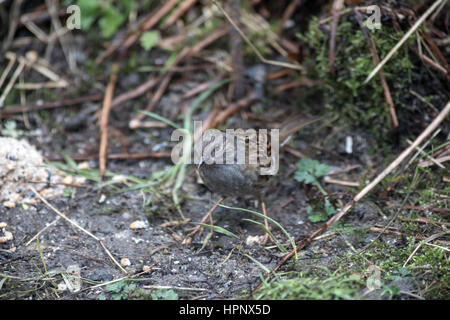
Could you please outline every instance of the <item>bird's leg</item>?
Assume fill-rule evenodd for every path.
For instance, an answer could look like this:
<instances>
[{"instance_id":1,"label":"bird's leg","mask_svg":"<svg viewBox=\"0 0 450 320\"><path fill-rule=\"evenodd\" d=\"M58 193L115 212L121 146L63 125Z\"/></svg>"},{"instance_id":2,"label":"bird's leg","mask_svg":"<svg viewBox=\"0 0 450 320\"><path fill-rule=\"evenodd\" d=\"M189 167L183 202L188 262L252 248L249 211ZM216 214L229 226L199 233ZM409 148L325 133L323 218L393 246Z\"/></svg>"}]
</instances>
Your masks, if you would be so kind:
<instances>
[{"instance_id":1,"label":"bird's leg","mask_svg":"<svg viewBox=\"0 0 450 320\"><path fill-rule=\"evenodd\" d=\"M225 200L225 197L221 197L217 202L202 219L200 223L206 223L207 220L210 219L210 218L219 205L219 204ZM190 242L186 240L189 238L190 238L198 232L202 227L201 225L198 225L192 232L188 234L188 236L183 240L183 244L184 243Z\"/></svg>"},{"instance_id":2,"label":"bird's leg","mask_svg":"<svg viewBox=\"0 0 450 320\"><path fill-rule=\"evenodd\" d=\"M263 214L266 218L267 216L266 206L264 200L261 199L261 203ZM263 245L266 244L266 243L269 238L269 234L266 232L263 239L262 243ZM265 217L264 222L265 226L267 230L270 230L269 227L268 221Z\"/></svg>"}]
</instances>

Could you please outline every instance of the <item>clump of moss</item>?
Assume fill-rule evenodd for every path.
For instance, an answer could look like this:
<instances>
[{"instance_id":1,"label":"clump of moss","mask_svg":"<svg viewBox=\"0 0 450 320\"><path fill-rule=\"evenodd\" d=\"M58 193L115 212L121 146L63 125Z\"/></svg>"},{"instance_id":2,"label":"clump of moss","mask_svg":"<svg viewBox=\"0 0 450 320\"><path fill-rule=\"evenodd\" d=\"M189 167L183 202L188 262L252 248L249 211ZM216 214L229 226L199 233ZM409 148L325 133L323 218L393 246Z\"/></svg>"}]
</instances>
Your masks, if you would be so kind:
<instances>
[{"instance_id":1,"label":"clump of moss","mask_svg":"<svg viewBox=\"0 0 450 320\"><path fill-rule=\"evenodd\" d=\"M326 279L321 279L317 277L310 277L303 272L290 279L284 279L264 284L259 294L256 299L270 299L293 300L305 299L312 300L349 299L359 299L361 290L364 286L364 283L359 275L346 272L336 272L327 275Z\"/></svg>"},{"instance_id":2,"label":"clump of moss","mask_svg":"<svg viewBox=\"0 0 450 320\"><path fill-rule=\"evenodd\" d=\"M309 76L323 81L323 91L324 107L329 110L336 111L351 122L355 128L360 127L369 128L371 134L380 142L386 141L389 137L392 128L388 105L385 100L383 89L377 76L367 84L362 84L367 76L375 67L367 41L357 23L349 18L342 18L337 28L335 74L330 74L329 57L329 32L324 31L325 25L320 25L317 18L312 18L307 33L297 35L310 50L309 58L305 63L310 65ZM383 71L388 82L395 106L402 105L401 101L402 93L406 91L410 82L413 65L410 59L407 47L403 46L384 67ZM371 34L376 46L378 54L381 60L393 48L403 35L395 31L386 21L379 30L375 29ZM408 40L412 41L414 36Z\"/></svg>"},{"instance_id":3,"label":"clump of moss","mask_svg":"<svg viewBox=\"0 0 450 320\"><path fill-rule=\"evenodd\" d=\"M418 294L427 299L447 299L450 295L450 288L448 284L450 280L450 261L448 258L448 253L441 248L422 245L412 256L405 266L405 263L411 255L419 243L411 238L408 238L406 245L402 246L393 244L389 242L374 241L372 248L363 253L365 262L368 262L377 266L383 270L382 277L382 282L386 284L394 283L401 278L408 278L415 282L418 287L417 290ZM361 263L361 257L356 255L350 260Z\"/></svg>"}]
</instances>

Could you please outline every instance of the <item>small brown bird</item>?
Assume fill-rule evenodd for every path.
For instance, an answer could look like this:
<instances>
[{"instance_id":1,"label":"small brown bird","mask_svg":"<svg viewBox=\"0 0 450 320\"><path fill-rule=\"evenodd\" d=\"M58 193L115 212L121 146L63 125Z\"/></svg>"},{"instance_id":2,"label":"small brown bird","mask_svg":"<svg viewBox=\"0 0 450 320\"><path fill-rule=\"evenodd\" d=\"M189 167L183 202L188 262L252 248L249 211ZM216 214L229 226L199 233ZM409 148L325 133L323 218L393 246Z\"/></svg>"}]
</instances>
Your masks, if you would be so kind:
<instances>
[{"instance_id":1,"label":"small brown bird","mask_svg":"<svg viewBox=\"0 0 450 320\"><path fill-rule=\"evenodd\" d=\"M199 174L207 188L213 193L223 196L217 203L203 218L201 222L205 223L209 218L220 203L227 197L236 197L250 195L261 201L263 214L267 216L265 203L262 198L266 187L268 186L271 175L261 175L261 170L272 164L273 156L274 156L270 138L262 139L260 131L255 131L257 135L250 136L237 132L230 134L221 131L222 138L220 143L226 142L229 137L234 144L225 144L224 151L219 157L223 157L223 163L214 163L218 156L213 152L203 154L197 168ZM304 119L306 117L298 115L281 124L279 131L279 145L283 146L290 136L302 128L321 119L317 117ZM202 139L203 150L212 150L217 151L211 143L217 144L217 141L210 139L205 139L203 134ZM245 148L245 159L244 163L238 161L239 140ZM259 151L263 150L266 152L259 152L253 153L253 160L250 148L252 141L256 145ZM233 163L226 162L226 158L227 150L229 153L231 148ZM198 226L187 237L191 237L202 227ZM268 223L265 219L266 228L268 228ZM266 234L264 242L268 239ZM215 160L210 158L215 156ZM274 150L278 151L278 147Z\"/></svg>"}]
</instances>

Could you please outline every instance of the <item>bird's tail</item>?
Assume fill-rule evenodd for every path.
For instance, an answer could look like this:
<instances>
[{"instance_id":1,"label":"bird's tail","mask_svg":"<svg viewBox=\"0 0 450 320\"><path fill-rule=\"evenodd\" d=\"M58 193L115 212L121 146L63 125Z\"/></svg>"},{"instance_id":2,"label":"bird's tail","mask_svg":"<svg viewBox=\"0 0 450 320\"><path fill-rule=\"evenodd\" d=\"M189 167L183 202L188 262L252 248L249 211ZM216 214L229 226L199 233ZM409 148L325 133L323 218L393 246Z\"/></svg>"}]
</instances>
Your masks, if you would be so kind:
<instances>
[{"instance_id":1,"label":"bird's tail","mask_svg":"<svg viewBox=\"0 0 450 320\"><path fill-rule=\"evenodd\" d=\"M305 127L322 119L322 117L307 117L304 115L297 115L293 117L291 117L280 125L280 131L279 136L280 144L283 145L288 138L296 132L301 129Z\"/></svg>"}]
</instances>

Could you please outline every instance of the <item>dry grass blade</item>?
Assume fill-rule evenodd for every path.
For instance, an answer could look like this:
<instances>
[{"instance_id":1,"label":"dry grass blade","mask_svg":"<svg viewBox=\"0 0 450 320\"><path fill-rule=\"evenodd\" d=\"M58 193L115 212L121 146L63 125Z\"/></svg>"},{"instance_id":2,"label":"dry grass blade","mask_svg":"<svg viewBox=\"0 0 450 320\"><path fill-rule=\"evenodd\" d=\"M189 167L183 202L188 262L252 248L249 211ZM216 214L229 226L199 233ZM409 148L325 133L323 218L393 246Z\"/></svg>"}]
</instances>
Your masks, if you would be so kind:
<instances>
[{"instance_id":1,"label":"dry grass blade","mask_svg":"<svg viewBox=\"0 0 450 320\"><path fill-rule=\"evenodd\" d=\"M106 170L106 155L107 151L108 129L108 120L111 107L114 90L117 79L117 71L119 67L117 64L113 64L112 68L113 70L108 84L106 90L104 98L100 121L100 127L101 135L100 139L99 156L99 163L100 177L104 177Z\"/></svg>"},{"instance_id":2,"label":"dry grass blade","mask_svg":"<svg viewBox=\"0 0 450 320\"><path fill-rule=\"evenodd\" d=\"M6 78L13 66L16 60L16 56L15 55L11 56L5 55L6 58L9 59L8 65L7 65L2 74L0 77L0 88L1 88Z\"/></svg>"}]
</instances>

